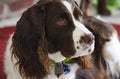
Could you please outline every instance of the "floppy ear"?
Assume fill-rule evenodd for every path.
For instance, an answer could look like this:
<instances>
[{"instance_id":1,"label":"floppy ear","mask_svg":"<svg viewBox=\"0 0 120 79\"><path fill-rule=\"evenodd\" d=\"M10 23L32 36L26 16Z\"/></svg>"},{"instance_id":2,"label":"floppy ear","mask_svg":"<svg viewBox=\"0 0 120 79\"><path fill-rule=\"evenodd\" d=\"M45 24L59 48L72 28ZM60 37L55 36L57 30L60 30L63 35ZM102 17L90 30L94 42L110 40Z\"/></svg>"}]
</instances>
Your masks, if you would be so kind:
<instances>
[{"instance_id":1,"label":"floppy ear","mask_svg":"<svg viewBox=\"0 0 120 79\"><path fill-rule=\"evenodd\" d=\"M12 41L13 41L12 46L12 54L17 60L16 66L17 65L18 65L19 71L22 77L25 77L27 79L40 79L44 78L47 73L49 73L49 64L48 53L46 44L45 33L45 18L46 14L45 10L45 6L38 6L39 2L37 5L35 5L24 12L21 18L18 22L16 28L15 33L14 33Z\"/></svg>"}]
</instances>

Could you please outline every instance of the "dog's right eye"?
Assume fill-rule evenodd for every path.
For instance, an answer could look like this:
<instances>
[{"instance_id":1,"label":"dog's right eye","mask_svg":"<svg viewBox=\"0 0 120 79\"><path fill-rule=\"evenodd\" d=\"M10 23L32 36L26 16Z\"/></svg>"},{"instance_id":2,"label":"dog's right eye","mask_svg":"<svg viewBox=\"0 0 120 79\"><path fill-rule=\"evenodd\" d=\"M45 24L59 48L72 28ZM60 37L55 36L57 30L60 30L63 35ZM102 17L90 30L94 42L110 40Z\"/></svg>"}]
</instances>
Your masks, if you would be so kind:
<instances>
[{"instance_id":1,"label":"dog's right eye","mask_svg":"<svg viewBox=\"0 0 120 79\"><path fill-rule=\"evenodd\" d=\"M68 22L66 18L64 17L59 17L57 20L56 24L60 26L62 26L67 25Z\"/></svg>"}]
</instances>

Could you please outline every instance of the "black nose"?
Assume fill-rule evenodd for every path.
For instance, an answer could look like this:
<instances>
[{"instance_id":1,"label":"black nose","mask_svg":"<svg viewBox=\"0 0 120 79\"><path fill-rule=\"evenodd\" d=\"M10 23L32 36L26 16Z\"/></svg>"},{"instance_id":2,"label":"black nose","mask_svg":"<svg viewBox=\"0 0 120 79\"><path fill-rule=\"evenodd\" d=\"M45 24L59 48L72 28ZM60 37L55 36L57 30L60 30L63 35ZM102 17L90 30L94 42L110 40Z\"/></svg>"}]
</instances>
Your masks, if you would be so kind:
<instances>
[{"instance_id":1,"label":"black nose","mask_svg":"<svg viewBox=\"0 0 120 79\"><path fill-rule=\"evenodd\" d=\"M79 42L82 43L88 44L92 44L94 40L94 36L90 34L86 34L88 35L81 36L81 38Z\"/></svg>"}]
</instances>

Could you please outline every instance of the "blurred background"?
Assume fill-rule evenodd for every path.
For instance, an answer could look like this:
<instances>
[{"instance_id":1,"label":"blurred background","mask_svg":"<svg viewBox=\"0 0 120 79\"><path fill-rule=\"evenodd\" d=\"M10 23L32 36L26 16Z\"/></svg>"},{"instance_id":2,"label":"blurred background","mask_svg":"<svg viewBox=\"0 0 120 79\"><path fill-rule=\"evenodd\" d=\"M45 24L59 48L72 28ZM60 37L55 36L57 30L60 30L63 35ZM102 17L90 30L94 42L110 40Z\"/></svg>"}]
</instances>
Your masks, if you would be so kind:
<instances>
[{"instance_id":1,"label":"blurred background","mask_svg":"<svg viewBox=\"0 0 120 79\"><path fill-rule=\"evenodd\" d=\"M120 24L120 0L90 0L92 5L91 6L91 10L90 8L91 12L90 10L91 14L91 15L96 16L97 16L110 23ZM104 14L105 10L104 12L105 9L107 11L108 9L108 13L106 14ZM103 5L107 4L106 5L106 6Z\"/></svg>"},{"instance_id":2,"label":"blurred background","mask_svg":"<svg viewBox=\"0 0 120 79\"><path fill-rule=\"evenodd\" d=\"M23 12L29 7L36 3L38 0L0 0L0 28L3 27L14 25L15 25L18 20ZM101 1L99 0L89 0L87 1L91 1L90 9L90 13L92 13L89 15L98 16L107 21L111 23L115 23L120 24L120 0L106 0L107 6L107 7L110 11L112 13L108 16L109 15L105 16L98 14L97 8L98 6L98 1Z\"/></svg>"},{"instance_id":3,"label":"blurred background","mask_svg":"<svg viewBox=\"0 0 120 79\"><path fill-rule=\"evenodd\" d=\"M4 72L3 62L4 60L4 55L7 42L8 38L9 38L10 34L14 32L16 23L19 19L21 16L21 15L24 11L35 3L36 3L37 0L0 0L0 79L6 79L6 76Z\"/></svg>"},{"instance_id":4,"label":"blurred background","mask_svg":"<svg viewBox=\"0 0 120 79\"><path fill-rule=\"evenodd\" d=\"M4 54L7 42L8 39L10 34L14 32L16 23L19 19L20 18L22 13L28 8L36 3L39 0L0 0L0 79L6 79L6 77L4 71L3 64L4 58ZM120 37L120 0L88 0L86 1L90 2L89 9L89 15L91 15L99 18L107 22L112 24L116 29L118 32ZM98 1L106 1L107 7L108 11L109 10L108 14L104 14L104 12L101 11L104 10L103 11L106 9L103 5L103 3L102 3L100 8L102 9L100 11L99 13L98 8ZM101 13L100 12L103 12L102 13Z\"/></svg>"},{"instance_id":5,"label":"blurred background","mask_svg":"<svg viewBox=\"0 0 120 79\"><path fill-rule=\"evenodd\" d=\"M27 8L31 6L35 3L36 3L37 0L0 0L0 27L11 26L11 25L15 25L17 20L19 19L21 15Z\"/></svg>"}]
</instances>

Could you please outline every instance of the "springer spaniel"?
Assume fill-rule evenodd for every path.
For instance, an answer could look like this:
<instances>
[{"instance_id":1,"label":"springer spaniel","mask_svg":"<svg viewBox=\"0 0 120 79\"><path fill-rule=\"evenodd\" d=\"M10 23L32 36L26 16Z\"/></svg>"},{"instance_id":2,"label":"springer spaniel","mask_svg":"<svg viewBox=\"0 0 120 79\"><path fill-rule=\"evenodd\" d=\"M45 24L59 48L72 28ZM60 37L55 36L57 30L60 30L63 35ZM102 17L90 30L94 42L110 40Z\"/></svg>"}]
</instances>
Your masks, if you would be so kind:
<instances>
[{"instance_id":1,"label":"springer spaniel","mask_svg":"<svg viewBox=\"0 0 120 79\"><path fill-rule=\"evenodd\" d=\"M66 64L62 64L62 62L60 66L57 66L63 61L67 58L74 58L85 55L93 53L95 41L94 40L94 36L76 17L82 17L82 13L80 12L81 11L77 12L79 10L73 2L72 0L40 0L37 4L28 9L28 10L24 12L20 20L18 21L15 32L14 32L13 36L11 36L8 42L8 44L5 55L4 67L7 75L7 79L59 79L75 79L75 75L76 71L79 67L77 63L72 63L68 65ZM63 69L56 66L60 67L64 65L69 66L70 72L69 72L65 74L65 71L61 72L57 70L62 70ZM59 64L55 65L51 65L51 60L54 61ZM57 72L56 73L56 74L53 73Z\"/></svg>"},{"instance_id":2,"label":"springer spaniel","mask_svg":"<svg viewBox=\"0 0 120 79\"><path fill-rule=\"evenodd\" d=\"M11 36L8 42L8 43L5 55L4 66L7 77L7 79L119 79L120 67L120 59L119 55L120 45L116 32L112 26L97 19L93 17L84 15L79 9L76 4L73 0L40 0L37 4L33 6L23 13L23 14L20 20L18 21L15 32ZM79 60L81 56L85 56L87 55L91 56L90 57L90 68L88 68L83 70L81 66L81 62ZM70 63L65 63L64 59L65 60L69 58L74 61ZM95 48L94 50L94 46L95 44ZM55 62L55 64L53 63L51 62ZM95 40L94 38L95 35Z\"/></svg>"}]
</instances>

